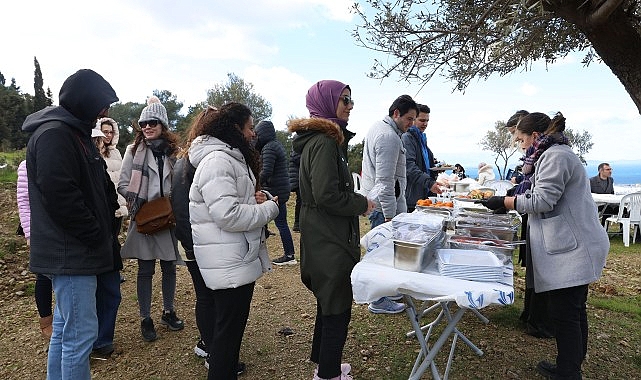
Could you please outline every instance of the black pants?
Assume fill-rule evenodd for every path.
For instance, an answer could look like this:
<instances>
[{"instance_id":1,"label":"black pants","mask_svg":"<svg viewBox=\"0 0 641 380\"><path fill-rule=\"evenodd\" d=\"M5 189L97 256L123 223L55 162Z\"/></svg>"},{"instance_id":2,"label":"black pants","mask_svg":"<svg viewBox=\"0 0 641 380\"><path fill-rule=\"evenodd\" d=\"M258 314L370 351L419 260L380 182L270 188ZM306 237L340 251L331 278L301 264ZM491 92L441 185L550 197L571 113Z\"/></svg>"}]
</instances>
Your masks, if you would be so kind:
<instances>
[{"instance_id":1,"label":"black pants","mask_svg":"<svg viewBox=\"0 0 641 380\"><path fill-rule=\"evenodd\" d=\"M194 260L186 260L185 262L191 276L196 297L195 312L196 324L199 331L201 340L207 345L211 341L213 333L213 316L215 311L213 294L206 286L199 269L197 262Z\"/></svg>"},{"instance_id":2,"label":"black pants","mask_svg":"<svg viewBox=\"0 0 641 380\"><path fill-rule=\"evenodd\" d=\"M294 226L298 228L299 227L300 215L300 211L302 203L301 194L300 195L300 190L297 186L297 188L293 189L296 195L294 219Z\"/></svg>"},{"instance_id":3,"label":"black pants","mask_svg":"<svg viewBox=\"0 0 641 380\"><path fill-rule=\"evenodd\" d=\"M46 317L52 315L52 284L49 278L42 274L37 274L35 285L35 300L38 312L40 317Z\"/></svg>"},{"instance_id":4,"label":"black pants","mask_svg":"<svg viewBox=\"0 0 641 380\"><path fill-rule=\"evenodd\" d=\"M351 307L341 314L335 315L322 315L321 305L317 303L317 310L310 360L319 365L318 373L318 377L326 379L331 379L341 374L341 368L342 353L347 337L348 327L351 317Z\"/></svg>"},{"instance_id":5,"label":"black pants","mask_svg":"<svg viewBox=\"0 0 641 380\"><path fill-rule=\"evenodd\" d=\"M206 342L209 352L209 365L208 380L237 380L237 369L241 344L250 309L250 305L254 290L255 282L237 288L213 290L207 289L211 294L214 303L215 313L209 317L213 323L213 332L211 341Z\"/></svg>"},{"instance_id":6,"label":"black pants","mask_svg":"<svg viewBox=\"0 0 641 380\"><path fill-rule=\"evenodd\" d=\"M555 290L547 292L549 298L550 314L555 327L557 350L557 356L556 360L557 368L557 373L560 378L575 379L581 379L581 365L587 353L588 333L588 325L586 307L588 288L588 284L574 287Z\"/></svg>"}]
</instances>

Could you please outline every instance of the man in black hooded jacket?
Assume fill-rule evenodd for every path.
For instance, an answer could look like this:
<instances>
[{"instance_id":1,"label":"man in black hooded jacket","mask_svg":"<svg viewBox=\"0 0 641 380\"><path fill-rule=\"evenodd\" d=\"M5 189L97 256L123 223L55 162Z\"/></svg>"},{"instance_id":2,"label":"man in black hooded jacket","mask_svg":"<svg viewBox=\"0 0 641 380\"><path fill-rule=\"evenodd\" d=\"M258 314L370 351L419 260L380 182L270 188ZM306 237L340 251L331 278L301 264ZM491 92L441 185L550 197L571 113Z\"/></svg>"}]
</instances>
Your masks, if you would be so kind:
<instances>
[{"instance_id":1,"label":"man in black hooded jacket","mask_svg":"<svg viewBox=\"0 0 641 380\"><path fill-rule=\"evenodd\" d=\"M75 73L65 80L59 94L60 106L51 106L27 116L22 131L33 133L27 147L27 163L31 216L30 270L50 277L56 298L52 334L48 356L47 379L91 379L89 357L98 334L98 321L96 311L97 275L115 270L113 220L117 202L115 189L108 176L104 162L91 140L91 132L97 118L107 116L107 109L119 99L109 83L94 71L85 69Z\"/></svg>"}]
</instances>

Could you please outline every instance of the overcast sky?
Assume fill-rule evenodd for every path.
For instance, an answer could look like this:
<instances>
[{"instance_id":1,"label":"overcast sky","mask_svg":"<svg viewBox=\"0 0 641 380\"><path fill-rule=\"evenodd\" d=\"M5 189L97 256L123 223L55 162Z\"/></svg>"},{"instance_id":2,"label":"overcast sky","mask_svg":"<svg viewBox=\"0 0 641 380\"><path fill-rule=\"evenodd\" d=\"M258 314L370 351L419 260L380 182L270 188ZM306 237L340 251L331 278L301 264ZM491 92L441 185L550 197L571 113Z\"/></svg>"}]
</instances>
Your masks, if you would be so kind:
<instances>
[{"instance_id":1,"label":"overcast sky","mask_svg":"<svg viewBox=\"0 0 641 380\"><path fill-rule=\"evenodd\" d=\"M593 135L594 146L586 159L601 161L641 159L639 144L641 117L622 85L605 65L594 64L585 69L581 64L581 55L572 56L547 68L543 63L535 63L531 71L513 73L506 77L493 76L489 81L472 81L465 94L452 92L453 84L438 77L424 87L391 79L381 82L366 77L375 59L386 61L387 57L356 45L350 34L361 20L349 13L349 0L283 0L191 1L187 2L123 0L96 3L89 1L22 1L8 2L2 6L0 71L8 80L15 78L22 91L33 94L33 56L37 57L43 72L44 83L56 96L65 78L80 68L93 68L112 84L122 102L143 102L155 89L171 91L187 106L206 99L207 90L227 80L227 73L232 72L254 85L256 91L273 105L272 121L281 130L289 116L307 116L304 99L308 88L319 79L336 79L350 85L356 103L348 127L358 134L352 143L362 140L371 124L385 116L391 103L398 95L408 94L433 109L427 132L428 143L437 157L449 163L460 162L467 166L492 159L490 152L482 152L478 142L497 120L507 120L518 108L548 113L563 111L569 127L576 131L586 130Z\"/></svg>"}]
</instances>

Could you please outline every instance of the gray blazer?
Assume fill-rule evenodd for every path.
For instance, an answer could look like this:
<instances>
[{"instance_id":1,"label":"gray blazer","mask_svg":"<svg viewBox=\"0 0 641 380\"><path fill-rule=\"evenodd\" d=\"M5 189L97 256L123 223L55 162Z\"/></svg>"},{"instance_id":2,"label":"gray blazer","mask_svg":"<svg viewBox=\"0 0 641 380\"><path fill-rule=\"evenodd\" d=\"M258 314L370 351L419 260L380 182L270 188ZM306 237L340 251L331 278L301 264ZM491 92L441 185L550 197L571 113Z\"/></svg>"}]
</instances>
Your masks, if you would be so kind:
<instances>
[{"instance_id":1,"label":"gray blazer","mask_svg":"<svg viewBox=\"0 0 641 380\"><path fill-rule=\"evenodd\" d=\"M516 208L518 212L528 214L528 231L532 257L535 291L540 292L583 285L596 281L600 278L609 249L609 240L604 228L599 222L596 206L591 196L589 183L585 169L578 157L567 145L554 145L543 153L536 164L532 190L517 196Z\"/></svg>"}]
</instances>

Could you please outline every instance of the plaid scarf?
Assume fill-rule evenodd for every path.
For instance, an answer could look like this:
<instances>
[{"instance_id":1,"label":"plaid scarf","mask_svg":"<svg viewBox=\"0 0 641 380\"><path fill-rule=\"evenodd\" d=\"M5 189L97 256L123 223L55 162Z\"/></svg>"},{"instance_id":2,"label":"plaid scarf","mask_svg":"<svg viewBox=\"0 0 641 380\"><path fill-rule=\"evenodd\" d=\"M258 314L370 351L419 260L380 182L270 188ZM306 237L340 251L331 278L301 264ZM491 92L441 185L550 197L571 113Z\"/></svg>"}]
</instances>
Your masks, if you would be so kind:
<instances>
[{"instance_id":1,"label":"plaid scarf","mask_svg":"<svg viewBox=\"0 0 641 380\"><path fill-rule=\"evenodd\" d=\"M532 146L527 150L522 169L525 178L523 182L527 180L529 184L528 189L531 185L530 179L535 170L535 164L543 153L550 147L554 145L569 145L569 142L566 136L562 132L559 132L548 135L542 135L535 140ZM514 193L521 194L516 192L520 189L517 189Z\"/></svg>"},{"instance_id":2,"label":"plaid scarf","mask_svg":"<svg viewBox=\"0 0 641 380\"><path fill-rule=\"evenodd\" d=\"M127 202L127 207L132 218L134 218L137 212L140 208L147 200L148 195L149 175L147 161L147 145L141 142L137 148L132 161L132 168L130 181L128 185L125 198Z\"/></svg>"}]
</instances>

